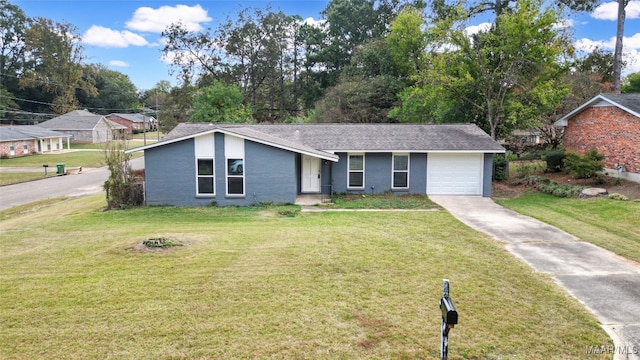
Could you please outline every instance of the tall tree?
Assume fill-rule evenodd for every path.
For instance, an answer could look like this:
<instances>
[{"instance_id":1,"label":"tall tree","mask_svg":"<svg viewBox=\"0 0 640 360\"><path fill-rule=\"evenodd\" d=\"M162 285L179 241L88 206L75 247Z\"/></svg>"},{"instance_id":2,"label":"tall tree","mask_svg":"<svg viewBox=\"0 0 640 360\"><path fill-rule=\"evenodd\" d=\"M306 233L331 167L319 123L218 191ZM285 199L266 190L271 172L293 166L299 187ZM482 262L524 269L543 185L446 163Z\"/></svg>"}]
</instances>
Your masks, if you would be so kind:
<instances>
[{"instance_id":1,"label":"tall tree","mask_svg":"<svg viewBox=\"0 0 640 360\"><path fill-rule=\"evenodd\" d=\"M30 20L19 7L11 4L6 0L0 0L0 88L3 88L10 92L17 88L17 76L22 70L24 65L26 49L25 44L25 34Z\"/></svg>"},{"instance_id":2,"label":"tall tree","mask_svg":"<svg viewBox=\"0 0 640 360\"><path fill-rule=\"evenodd\" d=\"M253 122L251 109L243 104L243 98L241 90L238 86L232 85L227 85L221 82L216 81L211 85L200 89L193 101L193 106L189 113L189 122L236 123L242 123Z\"/></svg>"},{"instance_id":3,"label":"tall tree","mask_svg":"<svg viewBox=\"0 0 640 360\"><path fill-rule=\"evenodd\" d=\"M640 93L640 72L638 72L627 75L623 82L621 89L622 94L623 93Z\"/></svg>"},{"instance_id":4,"label":"tall tree","mask_svg":"<svg viewBox=\"0 0 640 360\"><path fill-rule=\"evenodd\" d=\"M411 93L404 92L403 97L414 97L413 104L422 93L434 102L423 107L431 113L426 118L441 122L455 120L479 123L494 139L514 128L534 127L542 121L545 114L553 109L566 93L567 89L560 79L563 69L556 64L559 56L570 47L568 40L555 26L559 18L558 13L551 9L541 9L542 0L519 0L514 9L497 16L495 22L489 30L468 36L461 26L456 28L451 25L467 18L465 13L457 13L463 17L442 20L429 30L432 51L427 55L429 66L418 75L418 82ZM459 116L462 108L468 115L460 117L449 116L452 110Z\"/></svg>"},{"instance_id":5,"label":"tall tree","mask_svg":"<svg viewBox=\"0 0 640 360\"><path fill-rule=\"evenodd\" d=\"M138 98L137 89L128 76L117 71L111 70L100 64L93 64L84 66L85 81L94 85L97 91L97 95L88 97L81 91L76 92L82 107L91 109L91 111L100 114L107 114L116 112L123 113L137 112L140 108L140 103Z\"/></svg>"},{"instance_id":6,"label":"tall tree","mask_svg":"<svg viewBox=\"0 0 640 360\"><path fill-rule=\"evenodd\" d=\"M622 55L623 48L624 26L626 15L626 11L625 9L629 2L629 0L617 0L618 6L617 19L616 38L613 67L613 91L619 93L621 89L621 76L623 64Z\"/></svg>"},{"instance_id":7,"label":"tall tree","mask_svg":"<svg viewBox=\"0 0 640 360\"><path fill-rule=\"evenodd\" d=\"M25 34L26 56L32 61L25 70L20 82L21 87L38 87L54 96L51 107L54 113L61 114L75 109L80 105L76 96L76 91L80 90L90 96L95 96L97 92L95 87L83 78L83 71L82 62L84 58L79 36L72 25L64 23L54 23L50 19L36 18Z\"/></svg>"}]
</instances>

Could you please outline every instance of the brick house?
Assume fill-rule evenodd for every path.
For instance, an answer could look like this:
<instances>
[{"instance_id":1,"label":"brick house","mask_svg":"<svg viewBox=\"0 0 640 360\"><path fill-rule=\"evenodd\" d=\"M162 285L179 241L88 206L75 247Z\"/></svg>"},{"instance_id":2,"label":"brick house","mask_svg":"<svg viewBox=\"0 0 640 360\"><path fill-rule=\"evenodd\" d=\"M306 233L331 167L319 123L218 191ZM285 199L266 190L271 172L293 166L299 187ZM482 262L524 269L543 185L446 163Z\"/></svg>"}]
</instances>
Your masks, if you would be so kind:
<instances>
[{"instance_id":1,"label":"brick house","mask_svg":"<svg viewBox=\"0 0 640 360\"><path fill-rule=\"evenodd\" d=\"M629 94L601 94L596 96L568 114L556 121L555 125L564 127L564 146L566 151L574 151L582 154L591 149L595 149L605 156L605 172L629 180L640 182L640 93L633 93Z\"/></svg>"},{"instance_id":2,"label":"brick house","mask_svg":"<svg viewBox=\"0 0 640 360\"><path fill-rule=\"evenodd\" d=\"M65 142L69 148L69 136L58 132L49 130L33 125L21 125L19 126L4 126L0 127L0 157L5 157L9 158L23 156L38 153L43 153L63 151Z\"/></svg>"},{"instance_id":3,"label":"brick house","mask_svg":"<svg viewBox=\"0 0 640 360\"><path fill-rule=\"evenodd\" d=\"M156 130L157 126L157 122L155 118L151 116L147 116L142 114L136 113L113 113L106 116L107 119L114 122L127 127L130 134L134 129L139 131L144 130L150 131L151 130Z\"/></svg>"}]
</instances>

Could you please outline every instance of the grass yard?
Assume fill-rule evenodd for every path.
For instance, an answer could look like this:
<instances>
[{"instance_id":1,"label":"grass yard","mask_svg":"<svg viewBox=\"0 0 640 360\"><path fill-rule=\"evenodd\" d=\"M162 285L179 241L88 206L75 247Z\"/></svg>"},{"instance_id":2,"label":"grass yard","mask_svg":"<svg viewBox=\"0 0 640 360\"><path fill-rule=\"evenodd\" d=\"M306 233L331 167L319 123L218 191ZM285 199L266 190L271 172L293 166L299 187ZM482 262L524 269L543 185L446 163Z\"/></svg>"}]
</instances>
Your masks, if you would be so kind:
<instances>
[{"instance_id":1,"label":"grass yard","mask_svg":"<svg viewBox=\"0 0 640 360\"><path fill-rule=\"evenodd\" d=\"M156 207L104 212L104 194L0 213L0 358L15 359L55 358L184 359L280 358L297 359L439 359L440 313L438 306L443 278L451 279L451 296L460 315L459 324L450 333L450 359L584 359L587 346L612 345L610 339L583 307L546 277L536 273L504 250L503 245L465 226L443 211L399 212L336 212L302 213L290 218L291 208L190 208ZM181 242L182 246L150 251L139 246L145 240L159 237ZM588 355L589 359L608 358L604 355Z\"/></svg>"},{"instance_id":2,"label":"grass yard","mask_svg":"<svg viewBox=\"0 0 640 360\"><path fill-rule=\"evenodd\" d=\"M49 164L49 170L56 171L56 164L63 163L68 167L82 166L83 167L99 167L104 166L104 153L100 150L91 150L89 151L77 151L58 153L37 154L13 158L0 160L0 166L5 167L23 167L42 168L42 164Z\"/></svg>"},{"instance_id":3,"label":"grass yard","mask_svg":"<svg viewBox=\"0 0 640 360\"><path fill-rule=\"evenodd\" d=\"M549 195L537 193L528 193L516 198L496 200L500 204L521 213L538 219L555 226L584 240L613 252L628 259L640 262L640 201L619 201L606 198L580 199L570 198L560 198Z\"/></svg>"},{"instance_id":4,"label":"grass yard","mask_svg":"<svg viewBox=\"0 0 640 360\"><path fill-rule=\"evenodd\" d=\"M56 170L54 166L53 170L49 169L47 175L44 174L44 168L42 172L14 172L0 173L0 186L19 183L35 180L43 179L47 177L56 176Z\"/></svg>"}]
</instances>

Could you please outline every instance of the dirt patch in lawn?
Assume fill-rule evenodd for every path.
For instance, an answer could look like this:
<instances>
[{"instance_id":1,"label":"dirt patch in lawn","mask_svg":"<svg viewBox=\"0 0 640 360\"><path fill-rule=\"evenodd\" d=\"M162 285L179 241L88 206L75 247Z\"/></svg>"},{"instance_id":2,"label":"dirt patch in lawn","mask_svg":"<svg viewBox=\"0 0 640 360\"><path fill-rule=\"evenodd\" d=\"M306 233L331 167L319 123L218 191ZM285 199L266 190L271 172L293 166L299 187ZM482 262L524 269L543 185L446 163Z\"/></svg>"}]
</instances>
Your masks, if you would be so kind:
<instances>
[{"instance_id":1,"label":"dirt patch in lawn","mask_svg":"<svg viewBox=\"0 0 640 360\"><path fill-rule=\"evenodd\" d=\"M595 187L607 189L608 194L618 193L625 196L630 200L640 200L640 184L635 182L623 180L616 181L616 178L607 176L601 177L599 181L594 178L590 179L574 179L571 175L560 172L558 173L546 173L541 175L559 184L565 184L573 186ZM538 192L536 185L531 185L526 181L520 181L517 179L510 179L502 181L494 181L492 192L494 198L512 198L517 197L524 193L533 192Z\"/></svg>"}]
</instances>

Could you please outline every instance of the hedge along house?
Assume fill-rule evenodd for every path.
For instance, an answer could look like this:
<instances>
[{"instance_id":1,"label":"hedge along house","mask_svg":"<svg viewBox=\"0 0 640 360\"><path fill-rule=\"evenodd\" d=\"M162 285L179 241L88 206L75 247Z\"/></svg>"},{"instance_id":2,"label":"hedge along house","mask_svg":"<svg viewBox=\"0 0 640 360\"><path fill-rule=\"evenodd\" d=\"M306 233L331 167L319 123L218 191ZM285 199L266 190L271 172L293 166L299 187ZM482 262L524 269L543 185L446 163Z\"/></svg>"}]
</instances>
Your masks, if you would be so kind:
<instances>
[{"instance_id":1,"label":"hedge along house","mask_svg":"<svg viewBox=\"0 0 640 360\"><path fill-rule=\"evenodd\" d=\"M290 125L210 124L181 123L158 143L128 150L145 152L145 201L147 205L204 206L214 202L218 205L250 205L261 202L280 203L295 203L299 195L310 194L319 196L340 193L377 194L390 192L396 194L437 194L490 196L493 162L493 154L505 152L504 148L478 127L470 124L424 125L390 124L310 124Z\"/></svg>"},{"instance_id":2,"label":"hedge along house","mask_svg":"<svg viewBox=\"0 0 640 360\"><path fill-rule=\"evenodd\" d=\"M640 182L640 94L636 93L627 94L599 94L555 122L554 125L565 127L563 139L565 150L577 152L582 154L591 149L595 149L604 156L605 172L610 175L618 176L631 181Z\"/></svg>"}]
</instances>

